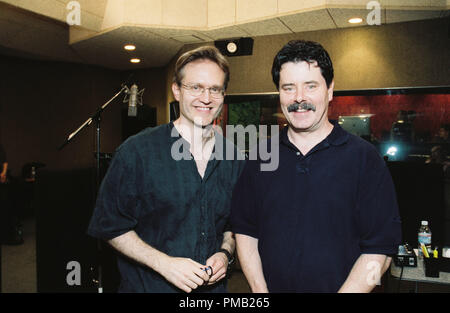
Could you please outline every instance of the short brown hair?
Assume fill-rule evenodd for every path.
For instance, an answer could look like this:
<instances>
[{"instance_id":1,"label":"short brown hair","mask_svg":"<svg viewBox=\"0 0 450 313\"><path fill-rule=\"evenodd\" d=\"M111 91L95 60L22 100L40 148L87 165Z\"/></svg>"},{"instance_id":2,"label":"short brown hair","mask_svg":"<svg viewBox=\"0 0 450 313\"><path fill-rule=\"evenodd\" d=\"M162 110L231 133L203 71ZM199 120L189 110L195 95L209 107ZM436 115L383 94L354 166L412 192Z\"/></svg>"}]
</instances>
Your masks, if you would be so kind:
<instances>
[{"instance_id":1,"label":"short brown hair","mask_svg":"<svg viewBox=\"0 0 450 313\"><path fill-rule=\"evenodd\" d=\"M203 46L192 50L188 51L181 55L178 59L175 66L175 71L173 81L179 86L181 85L181 81L183 78L183 70L184 66L191 62L202 59L206 59L211 61L217 64L222 70L225 74L224 86L223 87L226 91L230 77L229 68L229 64L227 60L220 52L216 47L212 46Z\"/></svg>"}]
</instances>

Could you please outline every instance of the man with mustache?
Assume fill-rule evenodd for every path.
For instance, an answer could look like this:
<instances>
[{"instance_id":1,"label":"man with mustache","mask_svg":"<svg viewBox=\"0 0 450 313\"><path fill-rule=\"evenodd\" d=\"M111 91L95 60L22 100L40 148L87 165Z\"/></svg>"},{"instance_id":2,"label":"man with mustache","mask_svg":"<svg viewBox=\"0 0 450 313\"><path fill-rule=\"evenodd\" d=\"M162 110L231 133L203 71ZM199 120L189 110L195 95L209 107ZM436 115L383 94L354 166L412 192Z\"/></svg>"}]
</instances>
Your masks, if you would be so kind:
<instances>
[{"instance_id":1,"label":"man with mustache","mask_svg":"<svg viewBox=\"0 0 450 313\"><path fill-rule=\"evenodd\" d=\"M279 91L281 108L289 125L281 131L279 137L279 167L274 171L260 171L262 160L248 161L233 193L231 222L233 231L236 235L237 251L241 266L253 292L370 292L391 263L390 255L395 253L401 241L401 225L393 182L384 161L373 146L364 140L345 131L335 122L328 121L328 106L333 97L334 77L332 62L327 52L319 43L298 40L289 42L279 51L274 60L272 70L273 81Z\"/></svg>"},{"instance_id":2,"label":"man with mustache","mask_svg":"<svg viewBox=\"0 0 450 313\"><path fill-rule=\"evenodd\" d=\"M229 68L227 60L215 47L201 47L182 54L176 63L172 91L180 106L180 116L176 121L153 128L148 128L131 137L118 148L101 186L94 213L88 231L90 235L105 240L121 253L117 259L121 277L119 292L220 292L227 292L225 275L235 247L235 241L228 224L232 189L241 171L243 163L236 157L230 161L224 157L230 150L237 154L236 147L211 127L223 107L224 95L229 79ZM225 155L216 155L218 145Z\"/></svg>"}]
</instances>

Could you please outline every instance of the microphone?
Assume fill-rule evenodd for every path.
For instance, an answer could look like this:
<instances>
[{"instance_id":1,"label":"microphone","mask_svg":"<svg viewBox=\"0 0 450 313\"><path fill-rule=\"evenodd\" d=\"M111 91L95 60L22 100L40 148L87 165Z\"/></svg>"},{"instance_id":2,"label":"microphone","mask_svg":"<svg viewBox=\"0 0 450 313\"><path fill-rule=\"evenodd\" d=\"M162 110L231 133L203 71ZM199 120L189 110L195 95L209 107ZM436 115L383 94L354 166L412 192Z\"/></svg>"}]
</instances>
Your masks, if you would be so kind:
<instances>
[{"instance_id":1,"label":"microphone","mask_svg":"<svg viewBox=\"0 0 450 313\"><path fill-rule=\"evenodd\" d=\"M128 104L128 116L137 116L137 104L136 106L137 100L138 88L136 84L133 84L130 89L130 94Z\"/></svg>"},{"instance_id":2,"label":"microphone","mask_svg":"<svg viewBox=\"0 0 450 313\"><path fill-rule=\"evenodd\" d=\"M135 83L129 89L127 88L125 99L123 101L124 103L128 103L128 116L132 117L136 117L138 112L137 104L138 105L142 105L142 95L145 89L143 89L140 91L138 91L138 87Z\"/></svg>"}]
</instances>

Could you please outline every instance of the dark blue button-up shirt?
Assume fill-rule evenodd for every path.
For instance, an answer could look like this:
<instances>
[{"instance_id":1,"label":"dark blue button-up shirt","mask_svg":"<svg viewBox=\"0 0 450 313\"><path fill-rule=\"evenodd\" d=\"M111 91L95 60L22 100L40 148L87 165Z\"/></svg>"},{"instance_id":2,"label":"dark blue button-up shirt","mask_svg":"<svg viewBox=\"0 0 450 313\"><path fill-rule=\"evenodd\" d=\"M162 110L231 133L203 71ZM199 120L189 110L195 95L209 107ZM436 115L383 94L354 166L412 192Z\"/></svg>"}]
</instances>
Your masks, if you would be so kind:
<instances>
[{"instance_id":1,"label":"dark blue button-up shirt","mask_svg":"<svg viewBox=\"0 0 450 313\"><path fill-rule=\"evenodd\" d=\"M89 235L106 240L114 238L131 230L135 231L141 239L153 247L171 256L190 258L202 264L221 247L224 232L229 229L228 223L232 189L243 168L244 161L238 161L235 146L216 133L216 142L214 151L209 161L203 178L199 175L196 164L189 151L189 145L178 133L172 123L147 129L130 138L119 147L101 185L94 212L88 231ZM119 291L130 292L180 292L156 272L123 257L119 257L118 264L122 279ZM205 290L225 292L225 280L211 287L200 287L199 291ZM227 151L234 151L234 160L225 160ZM223 148L217 149L219 141Z\"/></svg>"},{"instance_id":2,"label":"dark blue button-up shirt","mask_svg":"<svg viewBox=\"0 0 450 313\"><path fill-rule=\"evenodd\" d=\"M251 236L258 239L258 247L263 267L264 276L270 292L336 292L344 282L358 257L363 253L374 254L394 254L401 241L401 227L395 191L390 174L383 160L373 146L359 137L349 134L334 122L334 127L329 136L304 155L289 141L286 127L280 134L279 157L279 165L276 171L260 171L261 160L248 161L233 193L231 221L233 232Z\"/></svg>"}]
</instances>

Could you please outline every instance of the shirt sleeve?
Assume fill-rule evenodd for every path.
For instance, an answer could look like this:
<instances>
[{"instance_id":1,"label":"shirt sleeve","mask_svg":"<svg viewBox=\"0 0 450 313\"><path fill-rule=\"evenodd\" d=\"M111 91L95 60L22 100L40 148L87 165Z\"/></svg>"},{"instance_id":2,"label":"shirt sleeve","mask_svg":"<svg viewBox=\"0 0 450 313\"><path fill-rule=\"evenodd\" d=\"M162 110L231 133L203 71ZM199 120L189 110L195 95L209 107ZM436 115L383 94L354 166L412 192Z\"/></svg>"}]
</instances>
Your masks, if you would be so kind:
<instances>
[{"instance_id":1,"label":"shirt sleeve","mask_svg":"<svg viewBox=\"0 0 450 313\"><path fill-rule=\"evenodd\" d=\"M256 161L247 161L241 175L238 180L233 190L231 205L231 214L230 221L233 232L250 236L258 239L258 232L256 216L257 203L254 202L257 200L254 183L256 173L255 169Z\"/></svg>"},{"instance_id":2,"label":"shirt sleeve","mask_svg":"<svg viewBox=\"0 0 450 313\"><path fill-rule=\"evenodd\" d=\"M100 239L107 240L114 238L134 229L137 224L140 208L140 202L137 195L136 172L135 166L131 166L130 157L124 157L119 149L115 155L101 184L92 218L91 218L87 233L92 236Z\"/></svg>"},{"instance_id":3,"label":"shirt sleeve","mask_svg":"<svg viewBox=\"0 0 450 313\"><path fill-rule=\"evenodd\" d=\"M361 180L359 194L357 219L359 219L360 241L360 248L362 253L369 254L379 254L390 255L396 253L401 242L401 223L396 196L395 188L389 171L384 161L377 154L370 157L366 165L366 169Z\"/></svg>"}]
</instances>

